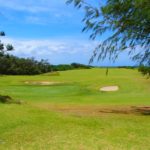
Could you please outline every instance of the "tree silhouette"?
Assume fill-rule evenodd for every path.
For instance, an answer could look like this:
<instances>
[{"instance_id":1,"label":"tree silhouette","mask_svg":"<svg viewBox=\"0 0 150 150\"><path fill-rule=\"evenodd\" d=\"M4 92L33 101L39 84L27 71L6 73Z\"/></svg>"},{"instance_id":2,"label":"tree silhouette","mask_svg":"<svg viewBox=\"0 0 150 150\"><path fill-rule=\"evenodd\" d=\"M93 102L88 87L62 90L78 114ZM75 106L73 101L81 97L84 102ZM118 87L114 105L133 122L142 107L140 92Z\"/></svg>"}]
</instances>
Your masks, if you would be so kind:
<instances>
[{"instance_id":1,"label":"tree silhouette","mask_svg":"<svg viewBox=\"0 0 150 150\"><path fill-rule=\"evenodd\" d=\"M106 33L109 33L109 36L98 44L94 51L90 61L91 63L96 56L99 61L105 59L106 57L110 59L115 61L121 52L127 51L130 57L134 60L141 64L144 64L150 66L150 0L106 0L105 4L100 4L95 5L87 3L91 1L85 0L67 0L67 4L73 3L75 7L79 8L83 8L85 11L85 16L83 19L85 26L82 30L85 32L90 30L91 32L90 39L94 40L99 37ZM99 0L96 2L100 2Z\"/></svg>"},{"instance_id":2,"label":"tree silhouette","mask_svg":"<svg viewBox=\"0 0 150 150\"><path fill-rule=\"evenodd\" d=\"M8 51L11 51L15 48L10 44L4 45L6 44L2 43L1 39L0 41L0 54L4 54L3 55ZM0 34L0 36L5 36L5 32L1 31Z\"/></svg>"}]
</instances>

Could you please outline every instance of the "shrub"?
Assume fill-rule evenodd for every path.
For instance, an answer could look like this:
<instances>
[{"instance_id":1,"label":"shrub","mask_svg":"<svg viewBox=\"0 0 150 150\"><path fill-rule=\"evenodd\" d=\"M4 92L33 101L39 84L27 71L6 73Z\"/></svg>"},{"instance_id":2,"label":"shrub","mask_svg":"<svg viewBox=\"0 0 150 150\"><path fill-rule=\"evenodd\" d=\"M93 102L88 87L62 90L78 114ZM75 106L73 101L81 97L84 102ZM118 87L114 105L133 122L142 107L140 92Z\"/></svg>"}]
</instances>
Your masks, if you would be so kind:
<instances>
[{"instance_id":1,"label":"shrub","mask_svg":"<svg viewBox=\"0 0 150 150\"><path fill-rule=\"evenodd\" d=\"M0 103L7 104L21 104L22 102L21 101L17 101L13 99L9 96L4 96L0 95Z\"/></svg>"},{"instance_id":2,"label":"shrub","mask_svg":"<svg viewBox=\"0 0 150 150\"><path fill-rule=\"evenodd\" d=\"M44 60L38 61L37 61L32 58L30 59L29 57L28 59L15 57L16 56L6 55L0 55L0 74L11 75L34 75L44 73L50 72L51 70L51 65Z\"/></svg>"},{"instance_id":3,"label":"shrub","mask_svg":"<svg viewBox=\"0 0 150 150\"><path fill-rule=\"evenodd\" d=\"M141 65L138 70L144 75L149 76L150 78L150 67L148 66Z\"/></svg>"},{"instance_id":4,"label":"shrub","mask_svg":"<svg viewBox=\"0 0 150 150\"><path fill-rule=\"evenodd\" d=\"M26 58L28 59L23 58L19 58L11 55L5 54L0 53L0 74L9 75L34 75L46 73L56 71L61 71L77 69L89 69L92 67L90 66L77 63L68 64L52 65L50 64L45 60L38 61L33 58Z\"/></svg>"}]
</instances>

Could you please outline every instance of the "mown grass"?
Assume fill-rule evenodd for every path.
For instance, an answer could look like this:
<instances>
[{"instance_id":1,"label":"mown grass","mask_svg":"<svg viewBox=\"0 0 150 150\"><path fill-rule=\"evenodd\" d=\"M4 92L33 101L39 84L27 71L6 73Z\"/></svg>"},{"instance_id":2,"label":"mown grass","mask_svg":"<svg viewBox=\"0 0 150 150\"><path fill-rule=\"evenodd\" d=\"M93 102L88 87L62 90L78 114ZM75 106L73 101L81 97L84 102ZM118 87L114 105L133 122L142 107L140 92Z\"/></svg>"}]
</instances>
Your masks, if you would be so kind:
<instances>
[{"instance_id":1,"label":"mown grass","mask_svg":"<svg viewBox=\"0 0 150 150\"><path fill-rule=\"evenodd\" d=\"M119 69L110 69L108 77L105 76L105 69L92 69L88 70L77 70L61 72L56 76L51 76L50 74L35 76L0 76L0 95L10 95L15 99L24 101L23 105L9 104L0 104L0 149L9 150L33 150L87 150L139 150L143 149L146 150L150 149L150 145L149 141L150 137L150 117L148 116L137 114L120 114L114 113L95 115L86 115L71 113L65 113L52 109L44 109L44 106L52 105L55 108L63 106L72 107L70 106L78 107L82 106L95 107L102 107L104 106L109 108L117 106L121 107L132 106L150 106L150 80L140 75L137 70ZM61 85L44 86L38 85L28 85L24 83L26 81L54 81L65 83ZM99 92L99 87L108 85L118 85L121 89L116 92L105 93Z\"/></svg>"}]
</instances>

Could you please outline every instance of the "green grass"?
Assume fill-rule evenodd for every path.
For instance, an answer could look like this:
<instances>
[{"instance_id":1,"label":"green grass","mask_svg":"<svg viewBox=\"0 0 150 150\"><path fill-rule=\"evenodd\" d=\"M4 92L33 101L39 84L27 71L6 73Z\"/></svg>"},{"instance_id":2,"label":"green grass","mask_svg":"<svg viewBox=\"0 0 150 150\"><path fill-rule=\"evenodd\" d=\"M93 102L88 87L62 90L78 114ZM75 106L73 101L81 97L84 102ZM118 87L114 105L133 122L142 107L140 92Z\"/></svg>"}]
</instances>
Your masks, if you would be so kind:
<instances>
[{"instance_id":1,"label":"green grass","mask_svg":"<svg viewBox=\"0 0 150 150\"><path fill-rule=\"evenodd\" d=\"M150 117L138 114L113 114L87 115L72 113L65 113L50 109L45 108L45 106L49 106L62 107L60 106L75 107L85 106L92 107L107 107L109 108L119 106L119 107L136 106L150 106L150 80L142 76L137 70L119 69L110 69L107 78L105 75L105 69L91 69L89 70L77 70L61 72L55 76L49 74L34 76L0 76L0 94L12 96L13 98L25 101L27 103L20 105L10 104L0 104L0 149L5 150L59 150L136 150L150 150L150 145L149 141L150 137ZM30 85L26 85L24 81L52 81L63 82L63 84L50 86ZM118 85L121 89L116 92L103 93L99 91L99 88L108 85Z\"/></svg>"}]
</instances>

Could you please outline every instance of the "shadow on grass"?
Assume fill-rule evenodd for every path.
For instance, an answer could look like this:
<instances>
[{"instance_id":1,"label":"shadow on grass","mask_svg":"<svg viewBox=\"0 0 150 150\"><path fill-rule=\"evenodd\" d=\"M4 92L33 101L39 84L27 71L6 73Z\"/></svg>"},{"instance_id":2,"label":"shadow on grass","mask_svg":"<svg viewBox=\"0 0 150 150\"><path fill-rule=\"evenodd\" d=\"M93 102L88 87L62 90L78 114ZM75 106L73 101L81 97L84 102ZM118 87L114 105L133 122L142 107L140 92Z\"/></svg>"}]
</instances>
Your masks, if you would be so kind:
<instances>
[{"instance_id":1,"label":"shadow on grass","mask_svg":"<svg viewBox=\"0 0 150 150\"><path fill-rule=\"evenodd\" d=\"M139 113L143 115L150 115L150 107L133 107L135 111L135 112Z\"/></svg>"},{"instance_id":2,"label":"shadow on grass","mask_svg":"<svg viewBox=\"0 0 150 150\"><path fill-rule=\"evenodd\" d=\"M100 110L99 112L103 113L107 113L122 114L137 114L146 115L150 115L150 107L149 106L145 107L141 107L133 106L129 108L124 109L126 108L119 109L115 108L117 109L113 109L109 108Z\"/></svg>"},{"instance_id":3,"label":"shadow on grass","mask_svg":"<svg viewBox=\"0 0 150 150\"><path fill-rule=\"evenodd\" d=\"M63 113L68 114L79 116L101 116L103 114L116 114L135 115L145 115L149 116L150 114L150 106L110 106L106 107L96 106L83 106L67 105L59 105L43 104L38 104L40 105L36 105L36 106L47 110L59 112Z\"/></svg>"}]
</instances>

